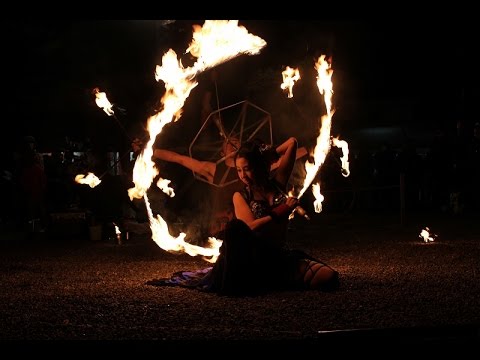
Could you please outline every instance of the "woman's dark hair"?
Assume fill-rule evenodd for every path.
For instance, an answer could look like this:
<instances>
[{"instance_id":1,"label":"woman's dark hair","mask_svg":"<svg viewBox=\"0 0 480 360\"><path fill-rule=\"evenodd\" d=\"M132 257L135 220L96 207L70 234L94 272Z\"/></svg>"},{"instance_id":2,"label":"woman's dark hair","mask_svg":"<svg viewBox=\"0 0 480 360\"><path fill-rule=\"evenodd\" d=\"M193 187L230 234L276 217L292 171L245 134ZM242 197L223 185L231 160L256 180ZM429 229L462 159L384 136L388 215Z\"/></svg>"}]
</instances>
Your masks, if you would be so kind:
<instances>
[{"instance_id":1,"label":"woman's dark hair","mask_svg":"<svg viewBox=\"0 0 480 360\"><path fill-rule=\"evenodd\" d=\"M263 153L265 147L265 143L258 139L246 142L241 145L234 158L235 163L238 158L244 158L248 161L249 165L257 183L262 186L266 185L268 183L269 177L270 164L265 157Z\"/></svg>"}]
</instances>

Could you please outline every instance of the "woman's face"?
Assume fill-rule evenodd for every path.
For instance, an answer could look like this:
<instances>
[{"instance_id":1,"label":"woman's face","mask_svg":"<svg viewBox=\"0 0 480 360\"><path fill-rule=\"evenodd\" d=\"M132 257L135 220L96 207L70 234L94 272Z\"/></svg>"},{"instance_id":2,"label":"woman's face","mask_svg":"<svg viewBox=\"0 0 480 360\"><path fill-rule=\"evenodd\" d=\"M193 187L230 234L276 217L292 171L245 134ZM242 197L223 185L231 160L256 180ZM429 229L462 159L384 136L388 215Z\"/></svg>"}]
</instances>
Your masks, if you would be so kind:
<instances>
[{"instance_id":1,"label":"woman's face","mask_svg":"<svg viewBox=\"0 0 480 360\"><path fill-rule=\"evenodd\" d=\"M235 162L237 173L239 178L243 183L247 185L251 185L254 184L254 176L252 170L249 165L249 163L247 159L243 157L238 157Z\"/></svg>"}]
</instances>

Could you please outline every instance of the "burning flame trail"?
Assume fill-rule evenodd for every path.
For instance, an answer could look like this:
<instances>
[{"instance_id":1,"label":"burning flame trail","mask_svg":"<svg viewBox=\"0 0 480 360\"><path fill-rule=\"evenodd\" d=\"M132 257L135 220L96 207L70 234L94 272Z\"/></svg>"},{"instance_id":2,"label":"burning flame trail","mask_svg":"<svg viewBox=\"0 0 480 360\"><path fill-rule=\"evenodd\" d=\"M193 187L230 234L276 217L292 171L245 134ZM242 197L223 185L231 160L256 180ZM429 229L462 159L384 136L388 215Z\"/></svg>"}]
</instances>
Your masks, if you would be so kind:
<instances>
[{"instance_id":1,"label":"burning flame trail","mask_svg":"<svg viewBox=\"0 0 480 360\"><path fill-rule=\"evenodd\" d=\"M315 65L318 74L317 79L317 86L321 95L324 95L324 101L326 106L327 114L321 117L321 126L316 145L313 152L313 163L309 161L305 162L306 175L303 186L299 193L298 198L301 197L313 181L319 169L324 162L330 149L330 138L331 124L333 113L331 109L332 103L333 86L331 79L333 72L330 64L325 59L325 55L321 55Z\"/></svg>"},{"instance_id":2,"label":"burning flame trail","mask_svg":"<svg viewBox=\"0 0 480 360\"><path fill-rule=\"evenodd\" d=\"M331 109L332 103L333 85L331 79L333 72L330 63L325 60L325 55L321 55L315 65L318 74L317 79L317 84L320 94L324 95L324 100L327 110L327 114L321 117L321 123L320 132L313 153L314 163L308 161L305 163L306 175L303 186L297 198L301 197L314 179L330 150L332 144L342 149L343 156L341 157L342 165L342 175L346 177L350 175L348 159L348 144L344 141L337 138L332 139L330 135L331 127L331 121L333 114ZM300 79L299 70L288 67L282 72L283 82L281 85L282 90L288 89L288 97L293 98L293 87L296 81ZM321 212L322 208L321 203L324 199L320 192L320 185L318 183L314 188L312 185L313 195L315 196L314 207L317 213ZM290 196L294 196L292 191ZM293 213L289 216L293 217ZM305 217L305 210L303 212Z\"/></svg>"},{"instance_id":3,"label":"burning flame trail","mask_svg":"<svg viewBox=\"0 0 480 360\"><path fill-rule=\"evenodd\" d=\"M191 245L184 241L185 234L181 233L177 238L170 236L167 224L159 215L155 218L151 210L146 194L154 179L159 173L152 160L153 152L153 146L157 136L168 123L177 121L181 116L183 106L191 91L198 84L195 80L195 76L206 69L216 66L241 54L257 54L267 44L264 40L249 33L245 27L238 25L238 20L206 20L203 26L194 25L193 39L186 51L198 58L192 67L184 68L175 52L171 49L162 56L162 65L156 67L155 76L157 81L162 80L165 85L165 93L161 100L163 106L162 110L148 119L147 128L150 137L142 153L138 156L133 169L133 181L135 186L127 190L130 199L143 197L147 206L153 240L162 248L168 251L178 251L182 250L193 256L198 255L211 256L216 260L221 242L209 237L211 248L204 248ZM169 196L174 196L173 190L168 187L169 180L160 179L161 187Z\"/></svg>"},{"instance_id":4,"label":"burning flame trail","mask_svg":"<svg viewBox=\"0 0 480 360\"><path fill-rule=\"evenodd\" d=\"M348 146L345 141L331 138L331 134L332 119L334 112L332 108L333 84L331 79L333 74L330 63L325 59L325 55L321 55L315 65L317 72L317 87L320 93L323 97L326 108L327 114L321 117L321 125L315 148L313 151L313 162L307 161L305 164L306 173L303 186L299 193L298 198L300 198L308 188L313 181L324 162L330 150L332 144L341 148L343 153L342 159L342 173L345 177L349 175L348 154ZM312 185L312 192L315 198L314 205L315 211L318 213L322 211L322 203L324 199L320 192L320 183Z\"/></svg>"}]
</instances>

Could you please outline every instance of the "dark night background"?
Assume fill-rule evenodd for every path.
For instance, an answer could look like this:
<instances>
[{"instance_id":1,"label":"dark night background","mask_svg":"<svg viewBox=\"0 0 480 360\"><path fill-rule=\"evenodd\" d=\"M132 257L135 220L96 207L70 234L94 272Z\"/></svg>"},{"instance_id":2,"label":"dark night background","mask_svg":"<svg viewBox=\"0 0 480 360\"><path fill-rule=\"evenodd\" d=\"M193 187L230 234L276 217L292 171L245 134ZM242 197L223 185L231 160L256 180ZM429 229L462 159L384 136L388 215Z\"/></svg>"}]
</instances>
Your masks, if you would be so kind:
<instances>
[{"instance_id":1,"label":"dark night background","mask_svg":"<svg viewBox=\"0 0 480 360\"><path fill-rule=\"evenodd\" d=\"M264 39L267 44L258 55L241 55L216 67L218 107L224 107L247 99L272 114L273 142L279 143L290 136L296 136L301 147L315 145L320 115L325 114L325 106L316 86L315 62L322 53L331 58L333 73L333 116L331 134L349 142L353 176L346 180L330 175L328 160L324 167L325 181L337 187L347 186L373 175L378 186L398 184L398 177L381 178L380 170L391 174L398 170L410 172L408 187L423 189L425 200L431 188L446 189L421 206L439 209L448 199L449 193L457 191L457 186L471 188L472 180L458 180L471 171L463 151L470 151L474 125L479 121L474 106L479 95L476 79L474 25L469 16L462 17L452 12L452 16L366 17L324 17L319 20L239 20L249 32ZM131 149L129 138L142 136L148 117L158 110L164 87L162 82L156 82L154 72L164 53L170 49L174 49L186 67L196 60L184 53L192 39L192 24L202 25L205 20L18 20L3 21L4 86L3 123L9 130L2 143L4 169L12 168L13 155L26 135L35 136L39 152L92 150L96 154L118 151L122 154ZM211 88L211 69L197 76L198 84L185 103L183 114L179 121L167 125L157 139L158 146L186 154L188 147L200 128L200 101L207 88ZM189 171L164 164L162 175L184 189L192 188L193 180ZM299 67L302 78L294 85L294 99L289 99L280 87L285 66ZM97 87L106 94L115 109L115 117L109 117L96 104L92 90ZM433 154L433 146L441 149L433 160L427 159L433 170L419 172L418 158ZM421 204L411 201L406 206L412 209Z\"/></svg>"},{"instance_id":2,"label":"dark night background","mask_svg":"<svg viewBox=\"0 0 480 360\"><path fill-rule=\"evenodd\" d=\"M308 224L304 218L294 218L290 241L340 270L343 285L338 293L284 292L257 298L231 299L174 287L162 289L146 286L145 281L170 275L174 271L206 266L199 257L175 256L162 250L151 239L146 218L132 221L131 237L120 244L114 234L113 221L124 220L121 177L107 175L95 189L73 183L73 176L79 172L73 161L61 161L60 171L49 173L47 192L49 218L46 232L24 215L15 178L6 171L15 169L15 152L26 135L34 136L40 152L75 150L97 150L97 154L129 149L129 140L117 122L96 105L92 90L97 86L115 106L117 118L131 137L138 136L149 115L157 109L164 87L155 81L154 72L164 53L171 48L181 55L192 38L192 24L203 24L203 20L69 20L12 16L1 21L3 99L2 184L0 275L0 341L17 349L36 350L43 340L60 340L87 350L99 343L123 350L114 340L126 340L128 348L140 339L153 341L138 344L135 351L150 347L157 353L171 343L173 351L204 349L204 339L223 343L240 338L282 349L293 344L293 355L310 348L317 353L381 349L383 354L404 348L411 356L411 343L460 352L469 344L479 347L479 211L480 141L474 142L473 129L480 120L475 106L479 97L476 28L477 20L455 2L438 14L438 4L421 15L416 6L390 4L373 8L371 14L347 16L344 8L328 16L320 3L316 5L320 20L240 20L249 32L264 39L268 44L257 56L242 55L217 67L219 107L247 99L271 113L275 143L296 135L300 145L311 145L317 135L318 119L325 109L315 84L314 63L322 53L332 57L334 113L331 132L350 144L351 177L341 177L334 147L319 174L325 199L322 213L315 215L307 192L302 205L313 217ZM158 191L153 210L170 210L166 217L168 224L196 226L205 208L199 203L209 188L180 166L160 164L179 191L172 201ZM201 125L199 119L200 99L208 85L210 70L198 76L199 85L191 93L179 122L167 125L157 140L159 145L185 152ZM294 98L289 100L280 88L284 66L299 67L303 78L294 86ZM424 243L417 234L427 225L439 236L435 242ZM99 225L102 239L95 238L88 231ZM256 10L243 4L229 4L255 14ZM237 347L250 353L252 348L240 341ZM58 342L47 341L44 349L57 348ZM181 56L186 66L193 60L186 55ZM94 15L91 4L81 4ZM297 14L292 5L285 14ZM79 339L93 342L70 343Z\"/></svg>"},{"instance_id":3,"label":"dark night background","mask_svg":"<svg viewBox=\"0 0 480 360\"><path fill-rule=\"evenodd\" d=\"M258 20L240 21L250 32L263 38L268 43L259 55L243 55L218 67L218 89L221 107L248 97L255 103L273 114L274 124L278 101L288 102L278 89L284 66L301 67L302 79L295 87L293 103L305 113L313 114L307 102L310 91L301 88L314 83L314 74L307 74L320 54L332 56L335 114L333 131L349 141L347 134L355 129L396 126L432 132L437 129L454 132L458 121L463 121L466 128L471 128L476 119L472 104L478 95L472 62L475 45L473 38L473 22L456 18L387 20L375 20L371 17L366 19L288 20ZM106 92L111 102L127 110L127 114L118 116L129 130L141 127L163 93L163 84L154 80L154 67L161 64L161 57L170 47L181 55L191 39L191 24L203 24L203 20L177 20L171 23L160 20L35 20L6 21L2 25L3 43L4 125L12 129L3 145L8 148L23 135L34 135L40 148L46 151L62 144L65 135L77 141L88 137L98 147L118 147L124 140L124 135L117 124L96 106L91 91L95 86ZM185 116L181 119L183 132L192 122L191 137L185 136L188 144L198 127L196 110L202 79L200 74L200 84L185 105ZM293 131L281 122L273 127L280 137Z\"/></svg>"}]
</instances>

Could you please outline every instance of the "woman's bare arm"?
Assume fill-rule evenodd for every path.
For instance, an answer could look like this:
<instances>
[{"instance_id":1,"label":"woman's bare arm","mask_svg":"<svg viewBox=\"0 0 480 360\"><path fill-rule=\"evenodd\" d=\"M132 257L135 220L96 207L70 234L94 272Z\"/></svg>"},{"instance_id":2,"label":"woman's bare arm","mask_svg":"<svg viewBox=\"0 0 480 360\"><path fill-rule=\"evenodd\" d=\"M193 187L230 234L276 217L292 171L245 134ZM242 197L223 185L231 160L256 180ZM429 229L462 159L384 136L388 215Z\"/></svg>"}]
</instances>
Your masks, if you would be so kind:
<instances>
[{"instance_id":1,"label":"woman's bare arm","mask_svg":"<svg viewBox=\"0 0 480 360\"><path fill-rule=\"evenodd\" d=\"M250 208L245 199L239 192L235 192L233 196L233 201L235 213L236 218L241 220L247 224L251 230L255 230L268 223L272 221L272 217L270 215L257 219L256 220Z\"/></svg>"},{"instance_id":2,"label":"woman's bare arm","mask_svg":"<svg viewBox=\"0 0 480 360\"><path fill-rule=\"evenodd\" d=\"M201 161L185 155L182 155L172 151L163 149L155 149L152 157L162 160L179 164L199 175L206 179L209 182L213 182L214 177L216 168L216 164L212 162L206 161Z\"/></svg>"},{"instance_id":3,"label":"woman's bare arm","mask_svg":"<svg viewBox=\"0 0 480 360\"><path fill-rule=\"evenodd\" d=\"M277 169L274 176L276 181L285 186L288 182L291 175L296 158L296 154L298 146L297 141L295 137L291 137L275 149L280 158Z\"/></svg>"},{"instance_id":4,"label":"woman's bare arm","mask_svg":"<svg viewBox=\"0 0 480 360\"><path fill-rule=\"evenodd\" d=\"M299 147L296 152L296 160L297 160L307 155L308 153L307 149L304 147ZM270 170L271 171L275 170L279 167L281 158L279 158L278 161L277 161L271 165Z\"/></svg>"}]
</instances>

